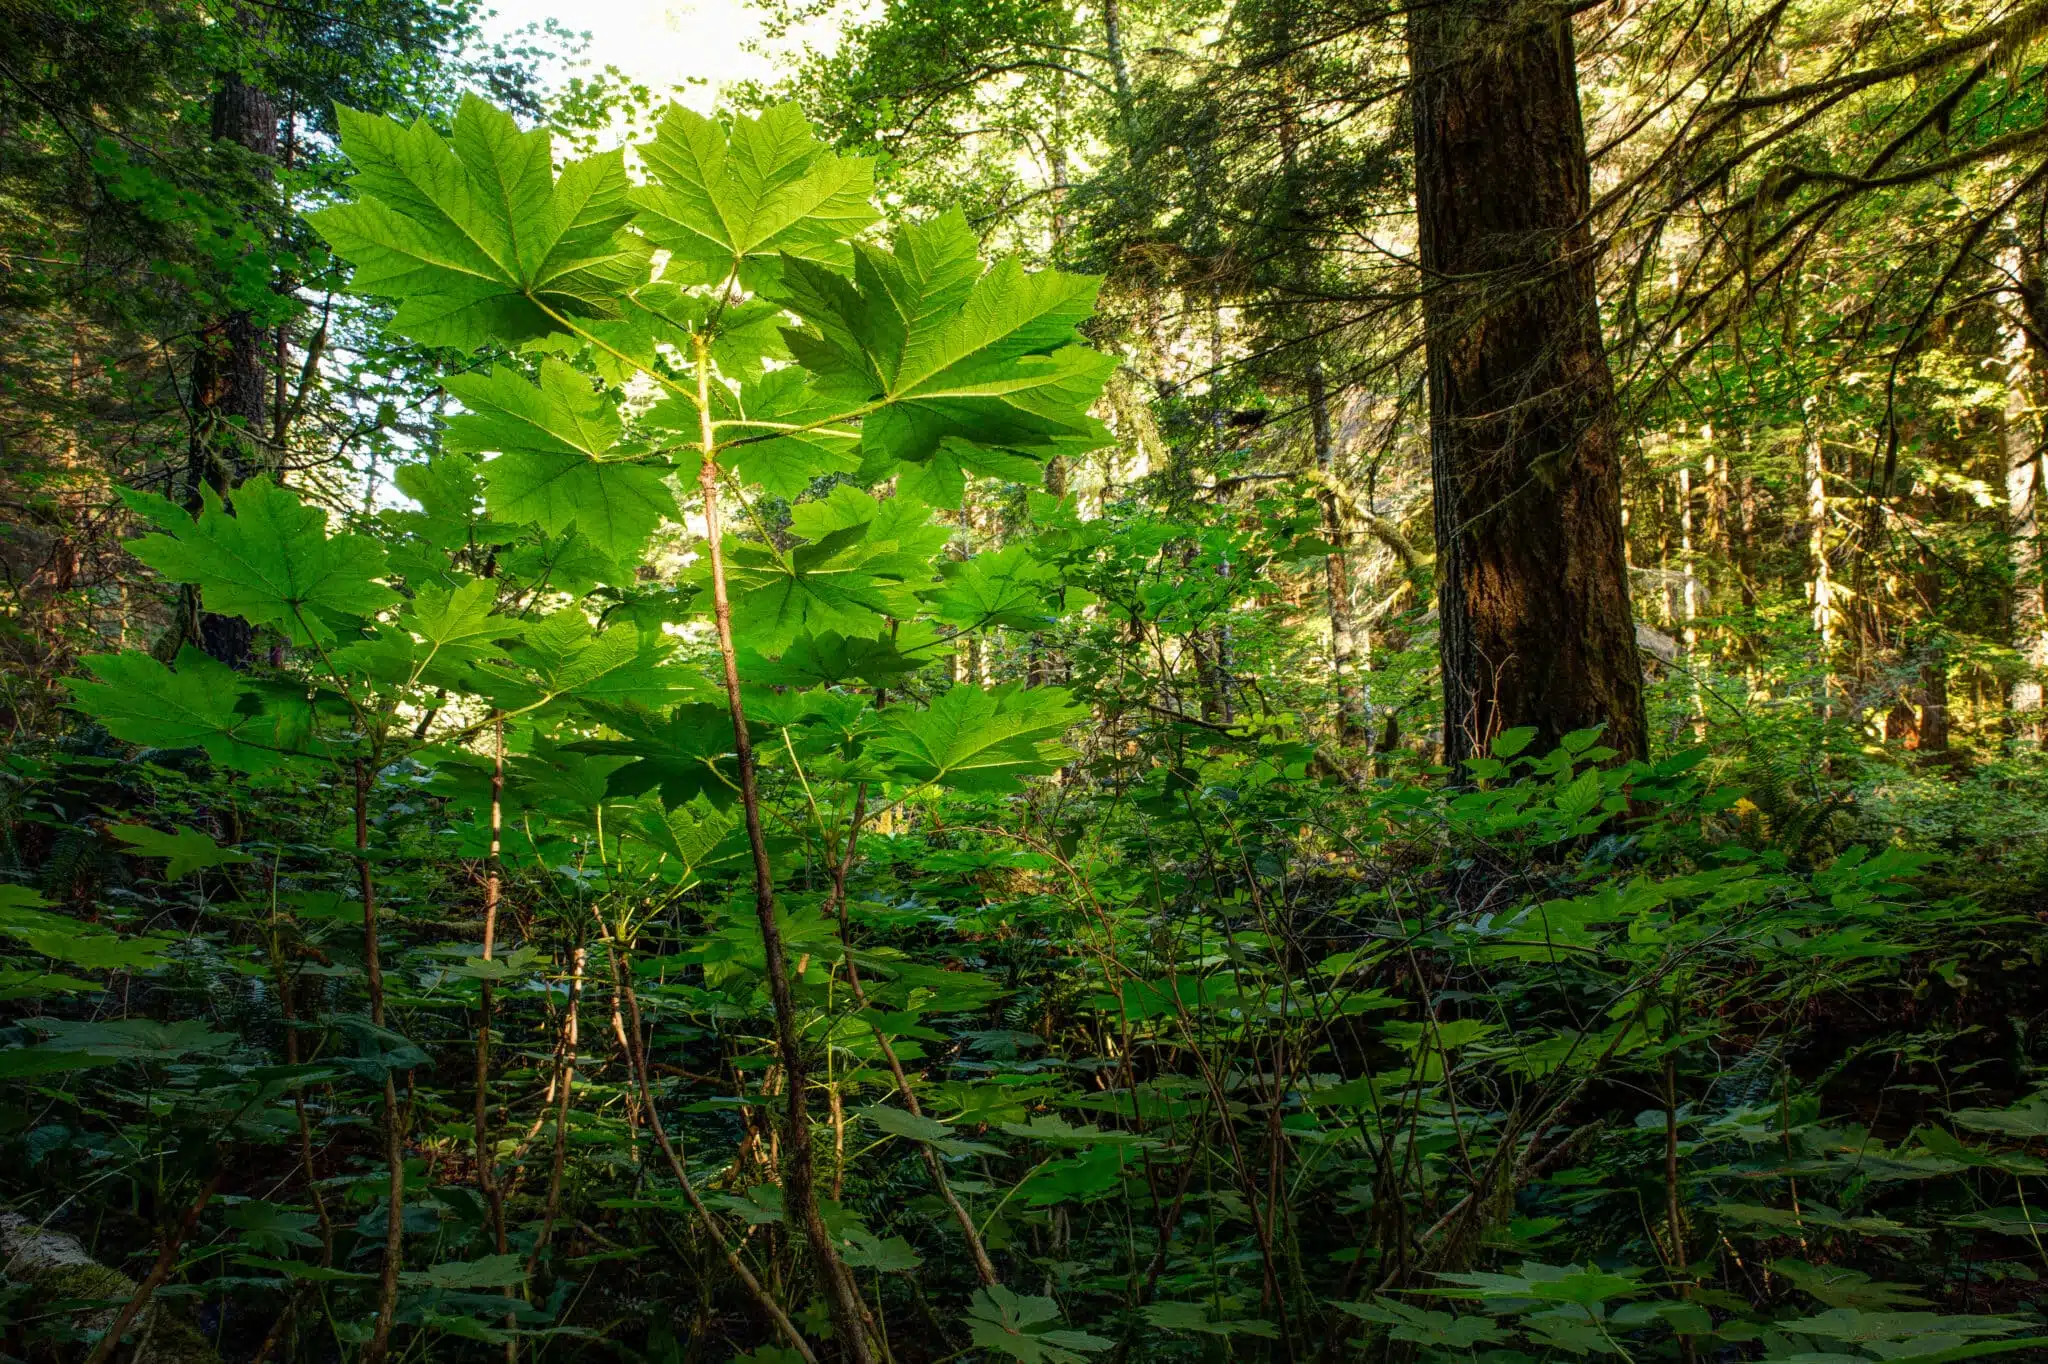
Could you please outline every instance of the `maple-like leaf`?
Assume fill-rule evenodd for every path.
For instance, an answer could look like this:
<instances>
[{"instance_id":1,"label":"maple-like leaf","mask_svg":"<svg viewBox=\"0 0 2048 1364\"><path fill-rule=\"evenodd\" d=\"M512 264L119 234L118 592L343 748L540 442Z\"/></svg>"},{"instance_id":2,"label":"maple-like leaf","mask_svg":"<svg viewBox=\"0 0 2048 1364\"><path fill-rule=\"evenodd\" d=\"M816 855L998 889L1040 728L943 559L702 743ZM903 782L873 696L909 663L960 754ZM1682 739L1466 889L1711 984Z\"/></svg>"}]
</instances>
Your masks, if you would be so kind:
<instances>
[{"instance_id":1,"label":"maple-like leaf","mask_svg":"<svg viewBox=\"0 0 2048 1364\"><path fill-rule=\"evenodd\" d=\"M803 688L863 683L869 686L891 686L940 657L941 641L929 624L905 623L892 635L878 638L848 637L832 631L798 636L773 660L753 650L741 650L739 662L743 677L764 685Z\"/></svg>"},{"instance_id":2,"label":"maple-like leaf","mask_svg":"<svg viewBox=\"0 0 2048 1364\"><path fill-rule=\"evenodd\" d=\"M846 240L878 219L870 203L874 175L868 161L837 156L817 139L795 104L784 104L764 110L758 117L734 116L730 128L677 104L667 110L652 141L636 148L653 181L634 192L638 228L706 282L716 284L736 275L742 288L755 289L778 273L784 256L829 269L843 269L852 263Z\"/></svg>"},{"instance_id":3,"label":"maple-like leaf","mask_svg":"<svg viewBox=\"0 0 2048 1364\"><path fill-rule=\"evenodd\" d=\"M356 172L349 184L357 200L308 215L313 224L354 268L354 289L400 301L391 328L417 342L472 350L490 342L514 344L570 331L564 320L616 318L618 295L646 278L647 243L621 231L633 216L622 152L611 152L566 164L557 178L546 132L521 132L510 115L468 95L458 108L450 140L421 120L408 124L342 107L338 112L342 148Z\"/></svg>"},{"instance_id":4,"label":"maple-like leaf","mask_svg":"<svg viewBox=\"0 0 2048 1364\"><path fill-rule=\"evenodd\" d=\"M326 616L368 616L393 603L397 594L377 580L385 568L385 551L373 540L353 534L326 535L327 514L270 480L258 478L235 489L232 516L212 489L203 489L204 507L197 521L173 534L153 534L128 543L129 552L170 580L198 586L209 610L277 629L297 646L331 642L337 636Z\"/></svg>"},{"instance_id":5,"label":"maple-like leaf","mask_svg":"<svg viewBox=\"0 0 2048 1364\"><path fill-rule=\"evenodd\" d=\"M801 368L785 367L744 384L736 393L721 383L710 390L716 440L721 444L720 462L774 496L794 499L821 475L854 473L860 466L858 425L831 420L840 409L809 385ZM648 413L650 424L676 431L692 443L699 438L699 417L695 401L672 397Z\"/></svg>"},{"instance_id":6,"label":"maple-like leaf","mask_svg":"<svg viewBox=\"0 0 2048 1364\"><path fill-rule=\"evenodd\" d=\"M580 609L566 608L529 625L519 639L506 647L504 659L490 659L470 670L464 684L504 710L522 710L557 702L572 702L596 706L661 706L703 692L707 685L695 671L674 663L675 640L625 624L595 631Z\"/></svg>"},{"instance_id":7,"label":"maple-like leaf","mask_svg":"<svg viewBox=\"0 0 2048 1364\"><path fill-rule=\"evenodd\" d=\"M275 765L278 755L250 744L261 731L259 719L239 709L246 691L242 677L189 644L180 651L175 671L142 651L89 656L82 660L92 679L64 678L64 685L73 693L73 705L125 742L165 749L202 747L215 762L245 772L261 772Z\"/></svg>"},{"instance_id":8,"label":"maple-like leaf","mask_svg":"<svg viewBox=\"0 0 2048 1364\"><path fill-rule=\"evenodd\" d=\"M655 860L655 873L671 883L688 880L700 866L711 860L714 852L738 826L737 812L724 812L703 796L665 808L653 800L636 812L630 826L634 836L650 851Z\"/></svg>"},{"instance_id":9,"label":"maple-like leaf","mask_svg":"<svg viewBox=\"0 0 2048 1364\"><path fill-rule=\"evenodd\" d=\"M808 542L779 553L760 543L728 538L725 551L733 597L735 636L760 653L778 655L800 636L835 633L843 637L877 638L887 631L890 619L909 619L919 607L912 585L931 576L930 561L950 532L931 524L926 507L906 499L881 500L843 483L827 498L801 504L792 510L791 530Z\"/></svg>"},{"instance_id":10,"label":"maple-like leaf","mask_svg":"<svg viewBox=\"0 0 2048 1364\"><path fill-rule=\"evenodd\" d=\"M380 627L372 637L335 651L336 664L389 685L455 685L459 671L491 654L497 641L517 638L524 630L523 620L493 614L499 583L490 579L475 579L452 588L432 583L422 586L404 613L394 622Z\"/></svg>"},{"instance_id":11,"label":"maple-like leaf","mask_svg":"<svg viewBox=\"0 0 2048 1364\"><path fill-rule=\"evenodd\" d=\"M444 386L470 410L448 420L447 441L451 451L496 454L482 467L488 508L494 517L537 525L552 535L574 528L615 561L633 562L660 520L677 514L664 469L613 456L622 425L615 409L579 372L553 357L543 360L537 386L502 365L493 374L449 376Z\"/></svg>"},{"instance_id":12,"label":"maple-like leaf","mask_svg":"<svg viewBox=\"0 0 2048 1364\"><path fill-rule=\"evenodd\" d=\"M964 791L997 792L1014 789L1022 777L1054 772L1074 755L1060 740L1067 730L1087 717L1087 708L1073 704L1067 692L1054 688L1027 689L1014 684L985 690L968 684L952 687L922 711L900 706L887 711L889 726L873 743L902 779L921 784L938 784Z\"/></svg>"},{"instance_id":13,"label":"maple-like leaf","mask_svg":"<svg viewBox=\"0 0 2048 1364\"><path fill-rule=\"evenodd\" d=\"M1043 629L1057 617L1051 599L1061 584L1058 571L1033 555L1026 545L1010 545L1001 550L979 554L948 567L945 585L931 596L938 618L968 630L999 626L1028 630Z\"/></svg>"},{"instance_id":14,"label":"maple-like leaf","mask_svg":"<svg viewBox=\"0 0 2048 1364\"><path fill-rule=\"evenodd\" d=\"M500 551L498 565L534 590L565 593L573 597L582 596L601 583L618 583L627 576L614 558L601 550L590 538L579 531L558 535L543 535Z\"/></svg>"},{"instance_id":15,"label":"maple-like leaf","mask_svg":"<svg viewBox=\"0 0 2048 1364\"><path fill-rule=\"evenodd\" d=\"M175 833L166 833L143 825L114 825L107 831L129 847L130 852L137 856L168 859L164 874L167 879L178 880L193 871L226 864L248 863L253 860L248 854L220 847L212 838L186 825L178 825Z\"/></svg>"},{"instance_id":16,"label":"maple-like leaf","mask_svg":"<svg viewBox=\"0 0 2048 1364\"><path fill-rule=\"evenodd\" d=\"M998 1283L977 1291L968 1308L968 1322L973 1342L981 1348L1000 1352L1024 1364L1084 1364L1085 1354L1107 1349L1115 1342L1084 1332L1061 1328L1058 1304L1048 1297L1019 1295Z\"/></svg>"},{"instance_id":17,"label":"maple-like leaf","mask_svg":"<svg viewBox=\"0 0 2048 1364\"><path fill-rule=\"evenodd\" d=\"M738 788L733 726L729 711L722 704L699 702L678 706L664 713L637 706L592 708L594 714L617 733L619 738L586 740L575 746L583 752L624 757L632 761L612 773L609 788L614 795L633 797L657 789L664 804L680 808L704 797L720 807L731 801Z\"/></svg>"},{"instance_id":18,"label":"maple-like leaf","mask_svg":"<svg viewBox=\"0 0 2048 1364\"><path fill-rule=\"evenodd\" d=\"M1014 257L982 269L977 238L956 210L899 232L892 253L858 244L852 280L807 261L788 259L776 298L808 324L785 334L793 356L814 375L820 392L861 417L865 472L878 477L887 470L878 461L929 463L949 440L1045 457L1107 444L1105 429L1086 412L1115 366L1115 359L1081 345L1076 326L1091 314L1099 280L1055 271L1026 272Z\"/></svg>"}]
</instances>

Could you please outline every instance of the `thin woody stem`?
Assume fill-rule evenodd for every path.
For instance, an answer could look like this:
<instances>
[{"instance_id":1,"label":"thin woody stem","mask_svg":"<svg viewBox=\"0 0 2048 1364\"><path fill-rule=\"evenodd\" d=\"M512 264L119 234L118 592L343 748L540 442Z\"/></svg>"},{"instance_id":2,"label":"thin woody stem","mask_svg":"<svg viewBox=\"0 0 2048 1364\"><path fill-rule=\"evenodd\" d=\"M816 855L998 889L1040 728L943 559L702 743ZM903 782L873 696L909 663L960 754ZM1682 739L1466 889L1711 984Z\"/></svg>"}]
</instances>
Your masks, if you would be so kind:
<instances>
[{"instance_id":1,"label":"thin woody stem","mask_svg":"<svg viewBox=\"0 0 2048 1364\"><path fill-rule=\"evenodd\" d=\"M859 970L851 951L850 928L846 903L846 882L858 850L859 831L865 815L866 784L859 788L843 854L832 867L831 903L826 912L836 915L850 986L859 1009L866 1010L868 1005ZM952 1189L936 1150L920 1141L919 1148L935 1188L960 1227L979 1277L985 1286L995 1286L1001 1282L972 1217ZM923 1117L921 1107L892 1043L879 1024L871 1024L873 1034L890 1069L907 1110L914 1116Z\"/></svg>"},{"instance_id":2,"label":"thin woody stem","mask_svg":"<svg viewBox=\"0 0 2048 1364\"><path fill-rule=\"evenodd\" d=\"M381 1114L387 1171L385 1246L372 1339L364 1353L365 1364L378 1364L387 1357L398 1300L399 1275L403 1264L403 1210L404 1160L395 1081L388 1067L384 1076ZM354 761L354 859L362 904L365 962L372 1024L379 1029L386 1027L385 998L378 932L378 916L375 884L368 854L368 799L373 775L371 765L361 758Z\"/></svg>"},{"instance_id":3,"label":"thin woody stem","mask_svg":"<svg viewBox=\"0 0 2048 1364\"><path fill-rule=\"evenodd\" d=\"M753 1299L768 1314L778 1330L808 1364L819 1364L816 1355L781 1307L724 1238L713 1215L705 1205L669 1137L655 1107L648 1078L648 1065L641 1042L642 1024L636 997L616 947L608 947L616 997L624 1003L627 1015L621 1030L641 1103L657 1144L698 1220L718 1246L725 1261Z\"/></svg>"},{"instance_id":4,"label":"thin woody stem","mask_svg":"<svg viewBox=\"0 0 2048 1364\"><path fill-rule=\"evenodd\" d=\"M757 768L741 696L723 552L715 440L710 422L711 365L707 340L700 334L694 337L701 439L700 483L717 635L733 732L739 790L753 866L756 916L764 948L764 967L774 1013L779 1057L786 1079L783 1143L784 1206L787 1216L803 1233L824 1284L836 1331L853 1364L872 1364L865 1309L849 1271L833 1246L817 1202L808 1103L808 1076L776 913L773 873L766 842L756 775Z\"/></svg>"}]
</instances>

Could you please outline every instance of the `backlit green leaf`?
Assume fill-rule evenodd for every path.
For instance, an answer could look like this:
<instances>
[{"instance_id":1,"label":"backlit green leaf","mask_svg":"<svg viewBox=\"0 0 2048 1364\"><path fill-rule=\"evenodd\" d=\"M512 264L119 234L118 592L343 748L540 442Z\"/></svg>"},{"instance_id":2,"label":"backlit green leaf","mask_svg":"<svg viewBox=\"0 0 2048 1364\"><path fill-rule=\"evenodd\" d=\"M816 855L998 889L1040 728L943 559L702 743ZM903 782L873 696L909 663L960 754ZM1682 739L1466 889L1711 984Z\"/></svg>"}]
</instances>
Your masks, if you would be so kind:
<instances>
[{"instance_id":1,"label":"backlit green leaf","mask_svg":"<svg viewBox=\"0 0 2048 1364\"><path fill-rule=\"evenodd\" d=\"M635 224L657 245L669 250L706 282L719 282L736 273L742 286L753 290L776 275L783 255L841 271L852 262L846 242L878 217L869 202L874 177L867 161L836 156L816 138L794 104L770 106L758 116L736 115L729 129L679 104L669 107L652 141L637 148L652 181L632 195L639 210Z\"/></svg>"},{"instance_id":2,"label":"backlit green leaf","mask_svg":"<svg viewBox=\"0 0 2048 1364\"><path fill-rule=\"evenodd\" d=\"M373 614L394 602L396 594L376 580L385 570L385 552L375 541L353 534L327 535L328 514L270 480L258 478L235 489L232 516L209 488L198 521L176 535L154 534L128 543L129 552L172 581L197 585L209 610L277 629L293 644L306 646L335 640L336 619Z\"/></svg>"},{"instance_id":3,"label":"backlit green leaf","mask_svg":"<svg viewBox=\"0 0 2048 1364\"><path fill-rule=\"evenodd\" d=\"M211 837L181 824L173 834L138 825L115 825L107 830L118 840L129 845L133 855L168 859L164 872L167 879L177 880L193 871L227 864L248 863L253 860L249 855L235 850L221 848Z\"/></svg>"},{"instance_id":4,"label":"backlit green leaf","mask_svg":"<svg viewBox=\"0 0 2048 1364\"><path fill-rule=\"evenodd\" d=\"M971 686L955 686L944 693L926 710L891 709L888 728L875 742L904 781L939 784L966 791L994 792L1014 789L1020 778L1054 772L1073 755L1060 738L1087 715L1085 709L1071 704L1066 692L1052 688L1027 689L1015 684L987 690Z\"/></svg>"},{"instance_id":5,"label":"backlit green leaf","mask_svg":"<svg viewBox=\"0 0 2048 1364\"><path fill-rule=\"evenodd\" d=\"M555 358L543 360L538 386L502 366L489 375L449 376L445 386L471 410L448 421L449 449L497 455L482 466L487 502L493 516L509 521L531 523L554 535L577 529L613 560L634 562L659 521L677 514L664 469L612 456L621 430L617 412L584 376Z\"/></svg>"},{"instance_id":6,"label":"backlit green leaf","mask_svg":"<svg viewBox=\"0 0 2048 1364\"><path fill-rule=\"evenodd\" d=\"M471 95L459 106L450 141L422 120L409 124L341 108L341 145L356 173L349 184L357 200L309 215L313 223L354 269L354 289L399 300L392 328L419 343L473 350L491 341L509 345L568 331L567 321L617 317L616 296L645 277L647 246L621 231L632 216L622 153L611 152L568 163L556 177L547 133L522 133L508 114Z\"/></svg>"}]
</instances>

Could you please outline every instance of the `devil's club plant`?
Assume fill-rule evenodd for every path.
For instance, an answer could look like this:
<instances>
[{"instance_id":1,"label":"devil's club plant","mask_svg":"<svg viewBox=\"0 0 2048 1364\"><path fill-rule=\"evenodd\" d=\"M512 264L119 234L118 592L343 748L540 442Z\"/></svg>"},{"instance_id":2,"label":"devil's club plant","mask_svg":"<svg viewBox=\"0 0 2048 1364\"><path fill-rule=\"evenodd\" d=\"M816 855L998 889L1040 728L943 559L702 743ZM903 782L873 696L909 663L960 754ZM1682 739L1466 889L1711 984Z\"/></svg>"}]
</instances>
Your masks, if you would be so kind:
<instances>
[{"instance_id":1,"label":"devil's club plant","mask_svg":"<svg viewBox=\"0 0 2048 1364\"><path fill-rule=\"evenodd\" d=\"M420 509L387 514L404 541L394 555L366 536L328 533L326 515L266 480L207 501L196 519L162 498L130 496L158 532L132 543L138 557L221 612L268 630L305 668L288 679L234 674L189 645L169 664L135 653L90 659L76 702L122 739L204 749L220 764L266 779L304 780L324 765L350 795L372 1028L385 1027L372 788L401 771L473 802L489 871L477 1046L476 1153L501 1257L508 1246L486 1101L493 985L527 964L493 950L504 861L595 822L599 865L585 888L603 923L598 945L628 1012L640 1103L685 1202L794 1351L811 1358L805 1338L740 1259L654 1109L630 956L649 885L672 893L709 858L746 884L786 1105L777 1131L783 1216L808 1246L847 1357L874 1358L874 1327L817 1200L807 1076L822 997L797 977L786 938L799 935L805 964L831 951L864 1006L858 956L836 938L860 830L922 787L998 792L1059 767L1077 709L1059 689L958 685L928 698L889 690L964 632L1051 619L1060 579L1020 551L964 562L940 559L952 532L933 509L957 508L969 474L1023 477L1045 460L1105 443L1090 409L1114 362L1079 341L1095 280L982 260L976 236L956 212L874 242L869 166L825 150L793 107L721 123L677 107L638 154L647 180L632 184L620 152L554 166L549 138L470 98L448 136L342 110L353 200L313 215L364 293L394 300L397 334L476 358L445 384L464 409L447 422L446 452L398 480ZM405 1261L402 1122L390 1066L383 1067L387 1241L370 1358L387 1351ZM648 599L635 573L665 524L691 544L683 591ZM836 892L793 927L782 848L828 862ZM803 793L795 840L777 833L769 780ZM929 1125L878 1022L905 1108L876 1121ZM970 1218L946 1194L986 1283L995 1280ZM633 609L599 620L578 599L592 589Z\"/></svg>"}]
</instances>

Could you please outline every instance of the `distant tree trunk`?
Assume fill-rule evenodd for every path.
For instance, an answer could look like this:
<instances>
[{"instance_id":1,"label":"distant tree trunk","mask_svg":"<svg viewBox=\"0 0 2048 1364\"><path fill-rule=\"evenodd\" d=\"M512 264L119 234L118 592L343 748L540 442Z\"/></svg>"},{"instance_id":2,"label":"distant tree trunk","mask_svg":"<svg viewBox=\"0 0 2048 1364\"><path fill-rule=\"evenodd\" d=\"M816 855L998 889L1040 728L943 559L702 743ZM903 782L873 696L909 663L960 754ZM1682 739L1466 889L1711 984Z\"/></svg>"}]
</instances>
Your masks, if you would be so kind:
<instances>
[{"instance_id":1,"label":"distant tree trunk","mask_svg":"<svg viewBox=\"0 0 2048 1364\"><path fill-rule=\"evenodd\" d=\"M1320 494L1325 539L1330 548L1325 557L1326 602L1331 634L1332 679L1339 735L1346 741L1357 741L1365 737L1365 704L1351 595L1348 532L1342 510L1328 481L1336 472L1336 444L1329 387L1315 319L1304 305L1295 309L1296 341L1304 357L1302 376L1315 468L1325 481ZM1285 175L1285 225L1292 237L1290 270L1293 284L1306 300L1317 293L1317 245L1313 217L1308 208L1310 195L1299 160L1300 127L1296 102L1303 96L1291 74L1281 82L1282 114L1277 136ZM1284 19L1275 42L1281 54L1290 54L1294 40Z\"/></svg>"},{"instance_id":2,"label":"distant tree trunk","mask_svg":"<svg viewBox=\"0 0 2048 1364\"><path fill-rule=\"evenodd\" d=\"M2043 678L2048 669L2048 586L2043 582L2040 502L2044 470L2041 381L2048 357L2048 337L2040 329L2048 324L2048 295L2037 256L2014 242L2001 254L2001 264L2018 296L2002 310L2002 348L2007 393L2003 414L2006 515L2012 585L2009 613L2012 644L2021 656L2024 671L2011 688L2009 703L2018 736L2038 742L2048 738L2043 728Z\"/></svg>"},{"instance_id":3,"label":"distant tree trunk","mask_svg":"<svg viewBox=\"0 0 2048 1364\"><path fill-rule=\"evenodd\" d=\"M1127 115L1132 93L1128 67L1123 51L1120 0L1103 0L1101 10L1104 44L1104 55L1110 67L1120 115Z\"/></svg>"},{"instance_id":4,"label":"distant tree trunk","mask_svg":"<svg viewBox=\"0 0 2048 1364\"><path fill-rule=\"evenodd\" d=\"M1366 731L1366 708L1358 638L1352 596L1347 527L1335 493L1326 484L1321 493L1325 537L1331 548L1325 559L1326 594L1332 642L1333 681L1336 695L1339 732L1348 742L1364 738ZM1312 356L1307 367L1306 384L1316 469L1327 476L1334 472L1335 441L1327 387L1320 359Z\"/></svg>"},{"instance_id":5,"label":"distant tree trunk","mask_svg":"<svg viewBox=\"0 0 2048 1364\"><path fill-rule=\"evenodd\" d=\"M267 393L271 378L265 352L275 335L259 325L246 309L223 316L203 334L192 373L192 429L188 454L187 503L197 509L205 486L225 495L269 462L264 456L264 444L269 434ZM211 130L213 141L235 143L259 159L259 177L267 182L277 151L277 116L272 98L234 74L224 75L214 97ZM198 610L195 600L197 638L207 653L234 668L249 666L254 632L245 621Z\"/></svg>"},{"instance_id":6,"label":"distant tree trunk","mask_svg":"<svg viewBox=\"0 0 2048 1364\"><path fill-rule=\"evenodd\" d=\"M1807 489L1808 557L1811 574L1808 591L1811 623L1825 665L1832 658L1835 629L1835 608L1828 538L1830 504L1827 492L1825 458L1815 400L1810 397L1805 402L1806 428L1803 439L1803 474Z\"/></svg>"},{"instance_id":7,"label":"distant tree trunk","mask_svg":"<svg viewBox=\"0 0 2048 1364\"><path fill-rule=\"evenodd\" d=\"M1932 649L1921 668L1921 699L1919 731L1919 748L1923 754L1946 756L1950 751L1950 735L1948 661L1946 649Z\"/></svg>"},{"instance_id":8,"label":"distant tree trunk","mask_svg":"<svg viewBox=\"0 0 2048 1364\"><path fill-rule=\"evenodd\" d=\"M1514 0L1441 0L1408 11L1420 255L1424 279L1445 723L1445 761L1454 767L1505 727L1533 726L1538 752L1572 730L1604 723L1604 741L1629 759L1648 752L1643 682L1629 599L1620 496L1620 425L1600 334L1588 213L1591 191L1569 16L1561 9L1520 5Z\"/></svg>"},{"instance_id":9,"label":"distant tree trunk","mask_svg":"<svg viewBox=\"0 0 2048 1364\"><path fill-rule=\"evenodd\" d=\"M1207 310L1209 375L1206 396L1212 476L1220 474L1224 445L1224 419L1221 386L1224 358L1221 282L1212 275L1207 289ZM1234 717L1229 691L1232 663L1230 612L1225 608L1212 631L1215 685L1214 714L1226 724ZM1233 575L1233 567L1226 550L1219 566L1219 573L1227 580Z\"/></svg>"}]
</instances>

